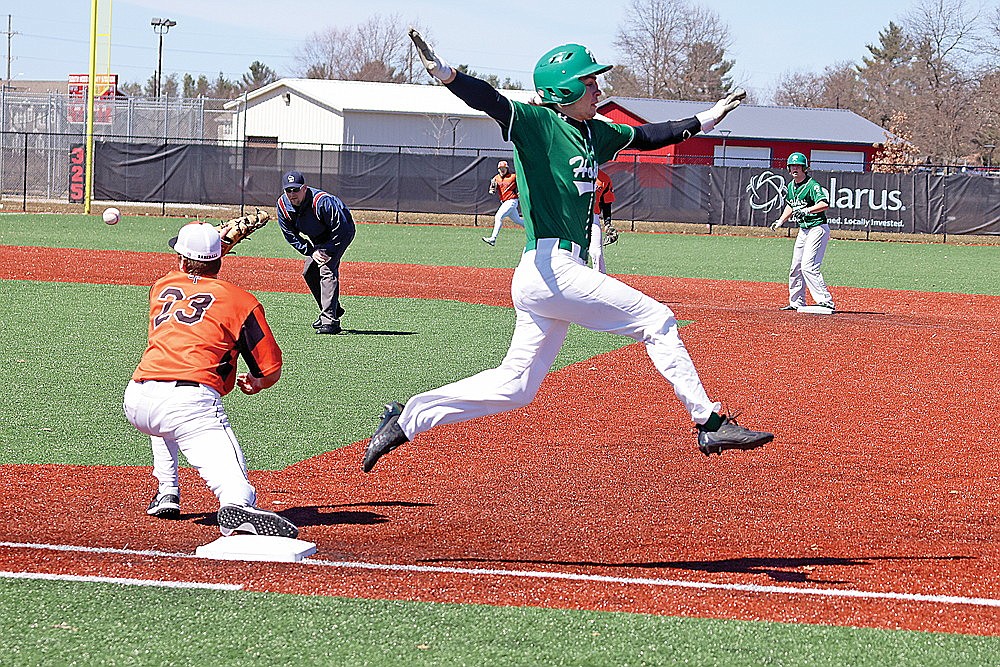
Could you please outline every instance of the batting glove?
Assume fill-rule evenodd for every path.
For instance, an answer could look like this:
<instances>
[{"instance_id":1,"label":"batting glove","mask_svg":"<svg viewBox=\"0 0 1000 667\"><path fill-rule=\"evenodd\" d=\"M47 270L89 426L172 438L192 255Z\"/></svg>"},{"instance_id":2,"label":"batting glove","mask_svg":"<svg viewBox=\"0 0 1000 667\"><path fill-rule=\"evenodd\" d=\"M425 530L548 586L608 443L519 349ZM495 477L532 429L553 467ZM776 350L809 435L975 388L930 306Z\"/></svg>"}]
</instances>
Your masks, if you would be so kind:
<instances>
[{"instance_id":1,"label":"batting glove","mask_svg":"<svg viewBox=\"0 0 1000 667\"><path fill-rule=\"evenodd\" d=\"M409 35L417 50L418 55L429 74L443 83L449 83L454 79L455 71L443 60L436 56L433 50L424 40L418 31L411 27L409 30Z\"/></svg>"},{"instance_id":2,"label":"batting glove","mask_svg":"<svg viewBox=\"0 0 1000 667\"><path fill-rule=\"evenodd\" d=\"M770 226L772 230L776 230L782 226L782 220L778 220L773 223Z\"/></svg>"},{"instance_id":3,"label":"batting glove","mask_svg":"<svg viewBox=\"0 0 1000 667\"><path fill-rule=\"evenodd\" d=\"M718 101L712 108L695 115L701 123L701 130L704 132L709 132L720 122L724 119L727 114L738 107L747 94L744 89L738 88L724 98Z\"/></svg>"}]
</instances>

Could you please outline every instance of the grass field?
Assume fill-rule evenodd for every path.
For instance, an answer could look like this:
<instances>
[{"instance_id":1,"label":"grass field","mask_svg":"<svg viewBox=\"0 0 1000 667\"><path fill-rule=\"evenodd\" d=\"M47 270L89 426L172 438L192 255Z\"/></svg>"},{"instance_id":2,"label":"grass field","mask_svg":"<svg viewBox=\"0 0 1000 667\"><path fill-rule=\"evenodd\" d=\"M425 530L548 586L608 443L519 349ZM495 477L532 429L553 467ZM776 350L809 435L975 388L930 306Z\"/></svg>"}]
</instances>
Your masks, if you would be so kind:
<instances>
[{"instance_id":1,"label":"grass field","mask_svg":"<svg viewBox=\"0 0 1000 667\"><path fill-rule=\"evenodd\" d=\"M681 618L605 612L442 604L253 593L153 588L113 584L3 579L0 588L0 665L135 664L608 665L983 665L1000 663L1000 642L996 638L827 626ZM406 395L496 365L505 351L513 325L510 310L448 301L351 297L349 284L344 286L350 326L372 334L321 338L310 334L313 305L307 294L258 293L287 358L282 382L259 396L227 399L227 408L253 470L276 469L369 436L381 401ZM121 413L121 393L143 348L146 287L2 280L0 287L0 363L6 370L0 405L0 464L149 465L148 442L128 425ZM832 241L823 270L830 285L999 295L1000 247ZM790 239L624 233L607 257L611 273L772 282L779 306L792 245ZM441 266L514 267L523 232L505 229L495 249L480 242L481 229L426 226L363 225L345 260ZM104 226L96 216L1 215L0 244L50 247L52 262L86 262L88 248L168 253L165 244L182 220L128 217L115 227ZM573 364L631 342L575 328L557 365ZM294 257L272 223L239 252L260 257Z\"/></svg>"},{"instance_id":2,"label":"grass field","mask_svg":"<svg viewBox=\"0 0 1000 667\"><path fill-rule=\"evenodd\" d=\"M1000 253L998 246L977 246L832 240L823 267L829 285L974 294L997 294L1000 289L991 269ZM793 239L777 233L773 238L751 238L711 235L623 233L619 242L605 249L610 273L785 283ZM366 224L361 229L344 258L349 262L409 263L430 266L515 267L525 236L520 229L504 229L495 249L481 242L482 229L425 225ZM67 215L28 215L0 214L0 244L63 248L166 252L166 243L183 220L148 217L125 218L117 226L105 226L97 216ZM284 241L276 223L272 222L239 248L239 254L258 257L298 257ZM72 252L73 262L80 259L79 252Z\"/></svg>"}]
</instances>

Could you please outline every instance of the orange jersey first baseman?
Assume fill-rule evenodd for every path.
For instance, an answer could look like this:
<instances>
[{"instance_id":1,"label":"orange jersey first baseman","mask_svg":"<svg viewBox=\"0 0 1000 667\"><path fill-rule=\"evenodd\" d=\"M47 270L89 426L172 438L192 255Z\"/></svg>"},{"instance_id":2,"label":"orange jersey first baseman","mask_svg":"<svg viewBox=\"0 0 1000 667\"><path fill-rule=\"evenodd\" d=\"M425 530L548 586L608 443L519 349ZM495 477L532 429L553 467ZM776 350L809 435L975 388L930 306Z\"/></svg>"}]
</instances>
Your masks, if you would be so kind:
<instances>
[{"instance_id":1,"label":"orange jersey first baseman","mask_svg":"<svg viewBox=\"0 0 1000 667\"><path fill-rule=\"evenodd\" d=\"M261 377L280 371L282 364L281 351L265 319L262 306L252 294L233 284L221 279L187 274L181 271L172 271L154 284L150 293L150 312L147 348L133 376L133 380L188 380L210 387L223 396L231 392L235 385L238 356L242 356L252 376Z\"/></svg>"},{"instance_id":2,"label":"orange jersey first baseman","mask_svg":"<svg viewBox=\"0 0 1000 667\"><path fill-rule=\"evenodd\" d=\"M170 244L179 255L178 267L152 285L149 297L148 345L124 393L123 410L130 423L149 437L153 456L153 474L159 484L146 512L153 517L180 519L179 453L183 453L219 500L218 527L224 536L239 532L278 537L296 538L298 530L288 519L256 507L256 491L249 481L244 456L220 399L235 387L250 395L273 386L281 376L282 354L266 321L263 308L254 295L218 277L222 260L220 232L206 222L185 225ZM237 363L242 356L249 370L237 375Z\"/></svg>"}]
</instances>

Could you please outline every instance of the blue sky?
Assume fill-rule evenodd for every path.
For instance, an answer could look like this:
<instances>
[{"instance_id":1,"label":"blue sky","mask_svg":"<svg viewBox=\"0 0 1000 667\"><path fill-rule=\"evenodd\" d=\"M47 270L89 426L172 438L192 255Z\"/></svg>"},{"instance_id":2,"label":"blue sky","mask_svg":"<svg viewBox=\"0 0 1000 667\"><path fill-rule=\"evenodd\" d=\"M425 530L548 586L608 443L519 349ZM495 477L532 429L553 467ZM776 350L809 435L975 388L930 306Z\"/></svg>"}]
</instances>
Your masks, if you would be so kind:
<instances>
[{"instance_id":1,"label":"blue sky","mask_svg":"<svg viewBox=\"0 0 1000 667\"><path fill-rule=\"evenodd\" d=\"M156 70L158 39L149 24L152 17L168 17L178 23L164 38L164 74L188 72L214 79L220 72L232 80L244 74L252 60L260 60L282 75L294 75L296 68L295 54L311 34L328 27L344 27L362 22L374 13L399 16L404 23L415 20L430 28L438 53L453 64L466 63L477 71L511 78L529 86L533 64L541 53L560 43L572 41L588 45L601 62L615 62L614 38L631 0L581 0L577 2L525 0L461 1L347 0L282 2L273 0L114 0L112 15L111 68L122 80L145 82ZM735 42L729 55L736 60L734 79L766 100L783 73L817 71L839 61L858 62L891 19L898 23L916 0L820 0L801 2L707 0L697 3L716 12L729 26ZM8 13L12 22L10 72L12 79L66 79L67 74L87 72L90 6L88 0L40 0L10 3L0 17L0 29L6 30ZM7 39L1 40L0 78L6 78Z\"/></svg>"}]
</instances>

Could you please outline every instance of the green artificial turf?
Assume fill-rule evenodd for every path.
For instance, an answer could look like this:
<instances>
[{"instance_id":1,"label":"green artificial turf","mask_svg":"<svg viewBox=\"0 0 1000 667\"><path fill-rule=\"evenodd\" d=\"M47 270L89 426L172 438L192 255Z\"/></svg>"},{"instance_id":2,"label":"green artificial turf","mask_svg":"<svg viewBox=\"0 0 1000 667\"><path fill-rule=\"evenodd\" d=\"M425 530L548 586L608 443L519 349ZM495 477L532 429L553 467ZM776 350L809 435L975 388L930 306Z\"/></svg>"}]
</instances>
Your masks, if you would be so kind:
<instances>
[{"instance_id":1,"label":"green artificial turf","mask_svg":"<svg viewBox=\"0 0 1000 667\"><path fill-rule=\"evenodd\" d=\"M1000 295L1000 281L995 280L994 267L1000 264L1000 246L971 246L936 243L901 243L843 240L831 240L823 266L824 276L830 286L851 286L890 289ZM623 233L619 242L604 249L610 273L785 283L794 239L778 233L773 237L754 238L714 235ZM485 228L422 225L362 224L344 260L430 265L514 268L525 243L523 229L504 229L494 249L481 241ZM0 244L168 252L166 242L186 220L178 218L126 217L117 226L105 226L98 216L22 214L0 215ZM238 247L239 255L295 258L299 257L284 240L274 221Z\"/></svg>"},{"instance_id":2,"label":"green artificial turf","mask_svg":"<svg viewBox=\"0 0 1000 667\"><path fill-rule=\"evenodd\" d=\"M316 306L309 295L283 293L258 293L285 359L279 384L251 397L234 390L224 402L251 469L281 469L290 464L370 437L386 401L399 400L498 365L506 352L514 326L512 309L446 301L344 297L346 335L317 337L310 326ZM0 359L0 365L11 372L0 398L0 463L49 463L89 465L149 465L149 441L128 424L121 409L122 393L145 348L148 287L14 281L0 281ZM632 339L588 331L574 325L553 368L557 369L628 344Z\"/></svg>"},{"instance_id":3,"label":"green artificial turf","mask_svg":"<svg viewBox=\"0 0 1000 667\"><path fill-rule=\"evenodd\" d=\"M635 614L403 602L0 579L0 665L656 665L741 666L988 665L1000 663L1000 644L996 638L804 625L689 619ZM360 332L334 337L312 335L313 304L307 295L258 293L285 354L285 373L276 387L250 398L235 391L225 402L252 469L272 469L370 436L384 401L399 398L497 364L506 349L514 321L510 310L450 302L352 297L345 284L346 326ZM120 395L144 347L147 288L0 280L0 364L6 370L0 400L0 464L37 463L149 465L148 441L124 421ZM971 293L1000 294L995 275L1000 247L832 241L823 270L831 285ZM791 250L791 239L623 233L621 241L607 249L610 272L784 283ZM363 225L345 260L507 268L517 265L524 232L505 228L495 249L481 243L484 228ZM87 262L86 249L168 252L165 244L184 220L127 217L116 227L105 226L97 216L0 215L0 244L77 249L53 254L52 261ZM625 344L629 340L573 329L558 363L564 365ZM266 257L296 257L272 223L239 248L241 254Z\"/></svg>"},{"instance_id":4,"label":"green artificial turf","mask_svg":"<svg viewBox=\"0 0 1000 667\"><path fill-rule=\"evenodd\" d=\"M822 667L908 665L951 667L995 665L1000 657L1000 642L997 638L775 623L687 619L652 615L514 607L419 603L187 589L183 590L105 584L7 580L0 584L0 655L8 666L119 665L492 665L583 665L606 666L657 665Z\"/></svg>"}]
</instances>

